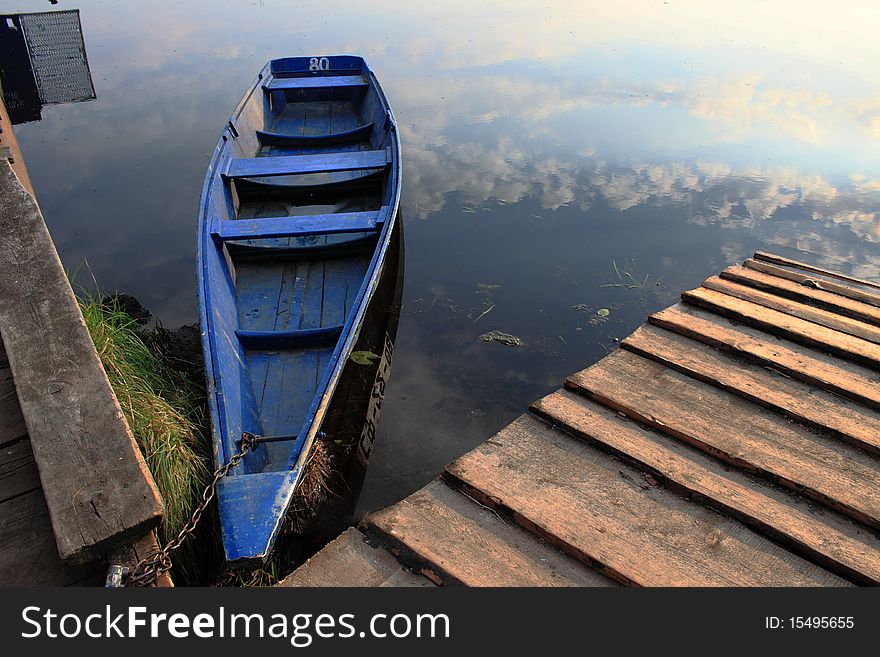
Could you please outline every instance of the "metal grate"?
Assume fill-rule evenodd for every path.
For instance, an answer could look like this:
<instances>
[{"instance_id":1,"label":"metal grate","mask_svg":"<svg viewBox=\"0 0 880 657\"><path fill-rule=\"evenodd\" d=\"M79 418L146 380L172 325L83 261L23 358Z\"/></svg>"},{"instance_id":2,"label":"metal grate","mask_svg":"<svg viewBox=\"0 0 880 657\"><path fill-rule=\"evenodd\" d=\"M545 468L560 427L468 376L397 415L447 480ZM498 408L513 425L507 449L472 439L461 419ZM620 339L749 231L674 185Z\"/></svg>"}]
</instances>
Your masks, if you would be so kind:
<instances>
[{"instance_id":1,"label":"metal grate","mask_svg":"<svg viewBox=\"0 0 880 657\"><path fill-rule=\"evenodd\" d=\"M20 19L30 57L34 78L43 104L74 102L93 99L96 95L88 64L78 10L61 11L21 14Z\"/></svg>"}]
</instances>

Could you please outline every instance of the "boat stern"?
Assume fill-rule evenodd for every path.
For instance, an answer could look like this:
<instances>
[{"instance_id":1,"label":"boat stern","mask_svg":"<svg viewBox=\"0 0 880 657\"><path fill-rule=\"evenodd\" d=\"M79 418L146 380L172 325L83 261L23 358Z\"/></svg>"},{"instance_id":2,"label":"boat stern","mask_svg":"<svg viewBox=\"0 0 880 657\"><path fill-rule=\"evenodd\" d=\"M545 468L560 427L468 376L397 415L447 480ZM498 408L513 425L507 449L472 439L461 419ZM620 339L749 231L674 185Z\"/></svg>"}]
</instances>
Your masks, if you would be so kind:
<instances>
[{"instance_id":1,"label":"boat stern","mask_svg":"<svg viewBox=\"0 0 880 657\"><path fill-rule=\"evenodd\" d=\"M268 558L281 527L298 479L298 470L286 470L224 477L218 483L217 491L219 504L223 544L227 562L234 565L244 565L250 562L263 562Z\"/></svg>"}]
</instances>

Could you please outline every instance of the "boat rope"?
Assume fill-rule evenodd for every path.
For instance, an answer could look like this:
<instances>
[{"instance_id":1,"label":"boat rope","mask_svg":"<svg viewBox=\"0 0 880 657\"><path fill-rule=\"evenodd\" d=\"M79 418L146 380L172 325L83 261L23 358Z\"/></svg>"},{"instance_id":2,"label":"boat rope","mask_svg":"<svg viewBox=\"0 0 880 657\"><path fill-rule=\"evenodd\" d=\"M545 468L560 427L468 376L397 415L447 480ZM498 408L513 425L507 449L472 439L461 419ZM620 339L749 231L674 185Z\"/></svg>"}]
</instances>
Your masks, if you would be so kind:
<instances>
[{"instance_id":1,"label":"boat rope","mask_svg":"<svg viewBox=\"0 0 880 657\"><path fill-rule=\"evenodd\" d=\"M142 560L124 578L124 567L111 564L107 580L107 586L146 587L153 586L160 575L172 568L171 553L179 547L195 530L201 517L216 494L217 483L233 468L237 466L248 452L256 447L259 442L259 437L249 432L243 432L239 451L232 456L227 463L216 470L211 481L204 489L201 500L195 509L191 517L175 538L160 549L152 552Z\"/></svg>"}]
</instances>

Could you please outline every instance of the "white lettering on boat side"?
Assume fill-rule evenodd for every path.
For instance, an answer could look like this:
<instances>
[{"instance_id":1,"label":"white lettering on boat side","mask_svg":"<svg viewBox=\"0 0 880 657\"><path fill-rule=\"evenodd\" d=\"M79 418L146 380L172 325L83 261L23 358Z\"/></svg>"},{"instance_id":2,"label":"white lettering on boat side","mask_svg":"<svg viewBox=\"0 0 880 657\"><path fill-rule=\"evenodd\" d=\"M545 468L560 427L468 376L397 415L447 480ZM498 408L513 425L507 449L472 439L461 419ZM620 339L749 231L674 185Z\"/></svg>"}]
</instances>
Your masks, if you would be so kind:
<instances>
[{"instance_id":1,"label":"white lettering on boat side","mask_svg":"<svg viewBox=\"0 0 880 657\"><path fill-rule=\"evenodd\" d=\"M309 71L325 70L329 70L330 66L329 59L326 57L316 58L318 57L311 57L309 61Z\"/></svg>"}]
</instances>

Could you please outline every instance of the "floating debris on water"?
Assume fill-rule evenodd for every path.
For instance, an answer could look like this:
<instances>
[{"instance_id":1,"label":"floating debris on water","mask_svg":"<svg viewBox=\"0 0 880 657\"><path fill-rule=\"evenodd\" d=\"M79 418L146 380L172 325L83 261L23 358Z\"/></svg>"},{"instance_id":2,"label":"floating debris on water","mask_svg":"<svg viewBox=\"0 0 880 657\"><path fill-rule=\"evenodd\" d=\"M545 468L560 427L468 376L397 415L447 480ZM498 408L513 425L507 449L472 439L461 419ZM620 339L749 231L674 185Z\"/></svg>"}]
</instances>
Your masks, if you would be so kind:
<instances>
[{"instance_id":1,"label":"floating debris on water","mask_svg":"<svg viewBox=\"0 0 880 657\"><path fill-rule=\"evenodd\" d=\"M591 315L586 321L587 324L594 326L600 325L608 321L608 319L612 311L620 307L620 304L612 304L608 307L602 307L594 310L593 307L586 304L573 304L570 309L580 312L585 312Z\"/></svg>"},{"instance_id":2,"label":"floating debris on water","mask_svg":"<svg viewBox=\"0 0 880 657\"><path fill-rule=\"evenodd\" d=\"M360 365L372 365L374 361L378 360L380 357L376 354L370 351L353 351L350 356L351 360Z\"/></svg>"},{"instance_id":3,"label":"floating debris on water","mask_svg":"<svg viewBox=\"0 0 880 657\"><path fill-rule=\"evenodd\" d=\"M492 300L493 293L496 289L500 288L500 284L484 283L478 283L477 287L476 294L482 297L482 308L478 309L476 308L469 311L468 318L473 317L476 313L476 317L471 324L472 326L495 308L495 304Z\"/></svg>"},{"instance_id":4,"label":"floating debris on water","mask_svg":"<svg viewBox=\"0 0 880 657\"><path fill-rule=\"evenodd\" d=\"M481 342L498 342L507 346L520 347L524 345L524 343L522 339L514 335L494 330L478 336Z\"/></svg>"},{"instance_id":5,"label":"floating debris on water","mask_svg":"<svg viewBox=\"0 0 880 657\"><path fill-rule=\"evenodd\" d=\"M472 325L476 323L476 322L487 314L493 309L495 308L495 304L493 304L489 306L479 315L477 317L472 323Z\"/></svg>"},{"instance_id":6,"label":"floating debris on water","mask_svg":"<svg viewBox=\"0 0 880 657\"><path fill-rule=\"evenodd\" d=\"M643 289L648 289L649 285L650 275L646 273L643 277L635 271L635 262L626 258L621 266L612 258L613 268L619 282L601 285L601 287L606 288ZM662 277L654 281L654 287L662 287Z\"/></svg>"}]
</instances>

